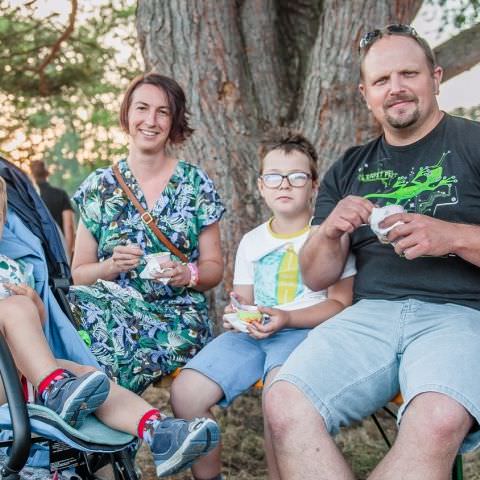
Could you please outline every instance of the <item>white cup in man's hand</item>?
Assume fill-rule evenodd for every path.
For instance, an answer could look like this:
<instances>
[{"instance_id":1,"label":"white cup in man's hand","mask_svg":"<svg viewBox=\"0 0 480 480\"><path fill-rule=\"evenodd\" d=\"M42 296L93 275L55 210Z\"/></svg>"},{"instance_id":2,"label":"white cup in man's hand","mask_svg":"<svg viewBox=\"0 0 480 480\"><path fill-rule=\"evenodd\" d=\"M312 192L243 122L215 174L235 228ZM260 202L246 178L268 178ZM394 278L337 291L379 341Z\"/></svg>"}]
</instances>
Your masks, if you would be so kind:
<instances>
[{"instance_id":1,"label":"white cup in man's hand","mask_svg":"<svg viewBox=\"0 0 480 480\"><path fill-rule=\"evenodd\" d=\"M394 228L399 225L403 224L405 222L399 221L389 227L383 228L382 229L379 225L383 220L392 215L405 212L404 208L400 205L390 205L382 207L374 207L372 210L371 215L369 220L370 226L372 230L377 236L380 241L381 242L386 244L390 243L387 237L388 233Z\"/></svg>"}]
</instances>

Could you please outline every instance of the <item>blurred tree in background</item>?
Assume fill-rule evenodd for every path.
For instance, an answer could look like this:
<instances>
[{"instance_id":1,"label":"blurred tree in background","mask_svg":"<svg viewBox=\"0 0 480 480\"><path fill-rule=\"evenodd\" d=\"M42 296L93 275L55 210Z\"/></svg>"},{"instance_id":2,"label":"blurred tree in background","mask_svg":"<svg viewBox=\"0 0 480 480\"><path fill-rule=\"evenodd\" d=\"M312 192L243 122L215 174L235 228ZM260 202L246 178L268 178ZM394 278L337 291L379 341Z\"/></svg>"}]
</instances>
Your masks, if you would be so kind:
<instances>
[{"instance_id":1,"label":"blurred tree in background","mask_svg":"<svg viewBox=\"0 0 480 480\"><path fill-rule=\"evenodd\" d=\"M143 70L143 63L137 47L134 23L135 13L135 2L131 0L110 0L55 2L0 0L0 73L0 98L3 107L0 122L0 153L25 168L32 159L43 159L52 167L51 181L71 192L92 169L108 163L114 158L125 151L125 140L117 125L119 97L129 79Z\"/></svg>"}]
</instances>

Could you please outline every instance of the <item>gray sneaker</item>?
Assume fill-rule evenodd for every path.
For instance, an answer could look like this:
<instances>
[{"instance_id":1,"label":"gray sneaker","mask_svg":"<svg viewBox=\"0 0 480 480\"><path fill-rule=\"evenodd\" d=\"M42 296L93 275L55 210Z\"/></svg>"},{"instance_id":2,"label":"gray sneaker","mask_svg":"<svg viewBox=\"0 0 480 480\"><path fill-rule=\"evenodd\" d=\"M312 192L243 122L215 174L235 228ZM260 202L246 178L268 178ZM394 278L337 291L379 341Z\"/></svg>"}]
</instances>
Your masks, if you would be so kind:
<instances>
[{"instance_id":1,"label":"gray sneaker","mask_svg":"<svg viewBox=\"0 0 480 480\"><path fill-rule=\"evenodd\" d=\"M75 428L79 428L87 415L95 411L106 399L109 393L110 386L108 378L103 372L97 371L90 372L78 378L70 372L65 371L64 378L51 383L47 390L42 403L45 406L56 412L63 420Z\"/></svg>"},{"instance_id":2,"label":"gray sneaker","mask_svg":"<svg viewBox=\"0 0 480 480\"><path fill-rule=\"evenodd\" d=\"M191 466L200 456L205 455L218 445L220 437L220 431L217 423L208 418L199 418L189 421L181 419L167 418L160 422L152 436L153 440L150 446L153 457L156 467L156 471L158 478L176 473Z\"/></svg>"}]
</instances>

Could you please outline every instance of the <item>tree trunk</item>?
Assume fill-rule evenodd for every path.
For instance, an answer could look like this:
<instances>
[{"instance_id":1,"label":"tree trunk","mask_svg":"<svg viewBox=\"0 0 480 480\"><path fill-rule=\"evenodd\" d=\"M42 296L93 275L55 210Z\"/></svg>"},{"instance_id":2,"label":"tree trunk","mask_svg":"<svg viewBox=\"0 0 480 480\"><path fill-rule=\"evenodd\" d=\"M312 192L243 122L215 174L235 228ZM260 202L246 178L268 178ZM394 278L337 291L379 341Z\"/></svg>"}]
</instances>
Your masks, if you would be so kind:
<instances>
[{"instance_id":1,"label":"tree trunk","mask_svg":"<svg viewBox=\"0 0 480 480\"><path fill-rule=\"evenodd\" d=\"M232 283L232 272L236 247L243 234L266 219L268 214L257 192L256 181L258 174L257 148L260 137L270 128L288 126L302 131L317 146L322 174L346 147L366 140L376 129L358 93L358 63L357 46L362 33L389 23L410 23L421 5L422 0L359 0L353 1L323 0L138 0L137 29L147 68L175 78L185 89L196 131L181 153L184 158L203 167L214 180L227 208L227 213L221 223L227 269L223 286L212 293L212 302L217 311L223 306Z\"/></svg>"}]
</instances>

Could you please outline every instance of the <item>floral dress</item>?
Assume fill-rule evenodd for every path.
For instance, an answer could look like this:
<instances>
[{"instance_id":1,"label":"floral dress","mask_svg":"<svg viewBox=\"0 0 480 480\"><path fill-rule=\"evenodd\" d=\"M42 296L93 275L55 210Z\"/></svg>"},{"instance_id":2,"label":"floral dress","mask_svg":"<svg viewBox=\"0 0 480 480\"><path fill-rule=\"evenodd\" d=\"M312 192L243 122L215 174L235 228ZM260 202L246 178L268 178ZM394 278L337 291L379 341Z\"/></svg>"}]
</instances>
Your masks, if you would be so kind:
<instances>
[{"instance_id":1,"label":"floral dress","mask_svg":"<svg viewBox=\"0 0 480 480\"><path fill-rule=\"evenodd\" d=\"M113 379L130 390L140 393L154 380L182 366L212 338L212 325L208 315L206 298L203 293L186 287L172 287L157 281L139 278L146 262L143 258L137 268L119 276L115 282L99 280L92 286L71 286L69 297L77 329L106 373ZM79 208L82 222L98 242L98 258L100 262L108 259L117 245L137 244L148 254L168 251L143 221L118 184L110 168L94 171L83 183L73 198ZM225 211L213 183L201 169L180 159L169 182L150 212L161 230L179 250L193 262L199 258L199 236L203 228L219 220ZM122 160L118 166L127 184L144 208L148 210L144 196L126 161Z\"/></svg>"}]
</instances>

